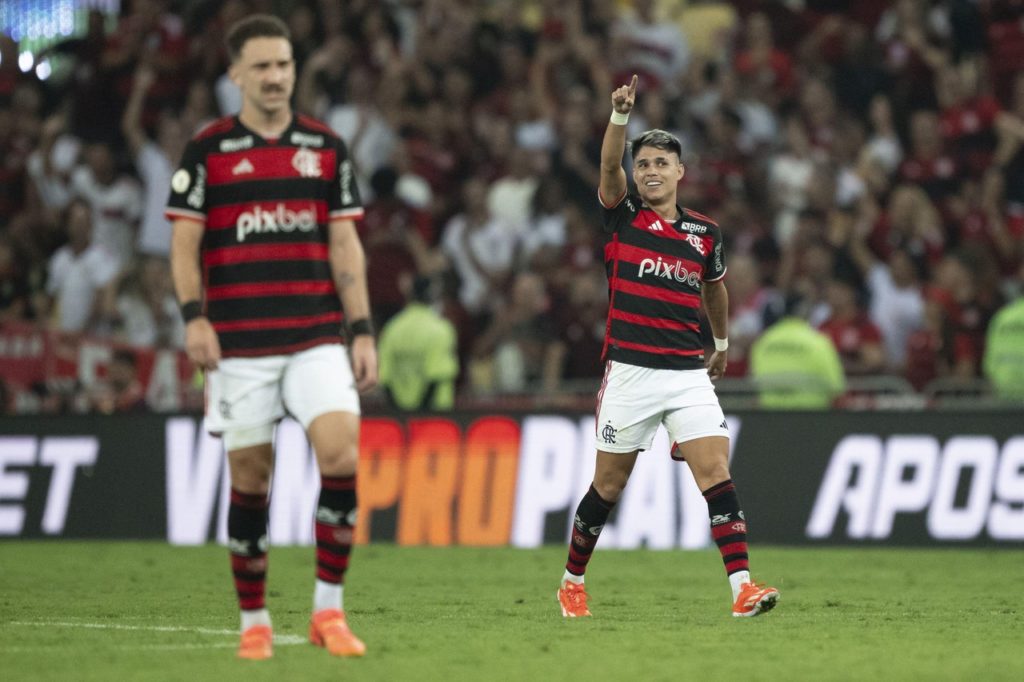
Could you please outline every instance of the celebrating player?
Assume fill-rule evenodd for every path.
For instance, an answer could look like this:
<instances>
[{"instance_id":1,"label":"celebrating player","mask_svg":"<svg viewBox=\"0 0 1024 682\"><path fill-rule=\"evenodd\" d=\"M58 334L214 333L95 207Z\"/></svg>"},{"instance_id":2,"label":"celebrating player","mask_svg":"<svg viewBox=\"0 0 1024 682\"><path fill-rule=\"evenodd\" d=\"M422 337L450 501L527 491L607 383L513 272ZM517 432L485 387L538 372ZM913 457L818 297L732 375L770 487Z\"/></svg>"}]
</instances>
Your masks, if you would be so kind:
<instances>
[{"instance_id":1,"label":"celebrating player","mask_svg":"<svg viewBox=\"0 0 1024 682\"><path fill-rule=\"evenodd\" d=\"M665 424L672 442L672 457L687 463L708 504L712 535L719 547L732 588L734 617L755 616L772 608L780 596L776 589L751 582L748 566L746 523L728 467L729 431L711 381L722 376L726 368L728 297L723 280L726 270L720 229L712 219L676 205L677 185L684 173L679 140L663 130L649 130L630 143L636 194L629 193L622 163L627 119L636 99L637 75L612 93L613 112L602 143L599 198L604 209L605 255L610 298L604 350L606 368L598 399L596 433L597 447L595 479L576 509L568 560L558 596L564 617L590 616L584 582L585 569L610 512L619 499L641 450L649 449L660 424ZM703 301L714 337L715 349L705 364L698 309Z\"/></svg>"},{"instance_id":2,"label":"celebrating player","mask_svg":"<svg viewBox=\"0 0 1024 682\"><path fill-rule=\"evenodd\" d=\"M377 380L377 363L366 283L364 254L353 221L363 215L347 147L327 126L290 110L296 71L289 31L283 22L273 16L255 15L238 22L229 30L230 76L243 95L240 114L214 121L191 140L173 177L167 216L173 221L172 264L174 282L186 325L186 350L191 360L207 372L206 429L223 437L230 471L231 491L228 524L231 565L241 612L240 658L265 659L272 655L271 621L266 605L268 492L273 466L273 427L287 412L301 423L314 449L321 479L315 522L317 570L309 638L338 656L362 656L366 646L351 632L342 609L343 579L348 564L356 515L356 479L360 406L357 391L371 388ZM342 342L343 310L348 330L350 356Z\"/></svg>"}]
</instances>

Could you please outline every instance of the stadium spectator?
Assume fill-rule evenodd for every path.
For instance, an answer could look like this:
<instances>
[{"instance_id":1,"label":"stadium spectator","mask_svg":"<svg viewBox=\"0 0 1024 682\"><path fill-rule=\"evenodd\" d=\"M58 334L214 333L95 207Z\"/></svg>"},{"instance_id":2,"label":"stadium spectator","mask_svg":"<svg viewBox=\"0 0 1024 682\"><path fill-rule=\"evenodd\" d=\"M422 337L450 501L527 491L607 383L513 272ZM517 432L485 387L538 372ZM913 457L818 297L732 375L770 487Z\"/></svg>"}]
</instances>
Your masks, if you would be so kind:
<instances>
[{"instance_id":1,"label":"stadium spectator","mask_svg":"<svg viewBox=\"0 0 1024 682\"><path fill-rule=\"evenodd\" d=\"M768 16L762 12L754 12L746 18L744 34L743 48L737 52L735 59L735 70L740 77L748 80L756 91L760 93L762 99L767 98L771 101L777 102L794 92L796 84L792 60L789 54L775 47L772 26Z\"/></svg>"},{"instance_id":2,"label":"stadium spectator","mask_svg":"<svg viewBox=\"0 0 1024 682\"><path fill-rule=\"evenodd\" d=\"M147 409L143 387L138 377L137 360L134 350L121 349L115 351L107 365L105 377L89 387L86 393L88 401L88 412L107 415L117 413L130 413L143 411Z\"/></svg>"},{"instance_id":3,"label":"stadium spectator","mask_svg":"<svg viewBox=\"0 0 1024 682\"><path fill-rule=\"evenodd\" d=\"M370 181L374 199L367 204L363 220L358 225L360 238L365 250L368 266L368 285L376 323L381 326L404 307L407 298L398 284L404 275L433 272L437 270L439 257L431 248L435 240L433 223L430 214L413 206L397 195L398 176L393 168L383 167L374 173Z\"/></svg>"},{"instance_id":4,"label":"stadium spectator","mask_svg":"<svg viewBox=\"0 0 1024 682\"><path fill-rule=\"evenodd\" d=\"M445 225L441 243L441 248L460 280L459 299L470 315L477 317L490 313L502 299L502 295L513 265L517 247L517 238L510 226L491 215L487 203L487 184L479 178L471 178L465 184L462 191L465 208Z\"/></svg>"},{"instance_id":5,"label":"stadium spectator","mask_svg":"<svg viewBox=\"0 0 1024 682\"><path fill-rule=\"evenodd\" d=\"M525 272L516 275L511 284L508 300L493 316L490 323L478 337L472 348L473 360L470 367L471 390L483 394L495 393L551 392L558 386L565 347L557 343L557 330L550 297L542 278L535 273Z\"/></svg>"},{"instance_id":6,"label":"stadium spectator","mask_svg":"<svg viewBox=\"0 0 1024 682\"><path fill-rule=\"evenodd\" d=\"M525 148L514 147L509 154L506 172L495 180L489 187L487 201L490 214L513 229L521 237L527 229L526 219L530 214L534 196L539 186L539 179L530 162L535 156Z\"/></svg>"},{"instance_id":7,"label":"stadium spectator","mask_svg":"<svg viewBox=\"0 0 1024 682\"><path fill-rule=\"evenodd\" d=\"M898 173L901 181L918 185L925 191L930 199L938 205L947 197L953 194L961 174L960 164L944 147L940 131L940 120L936 111L922 109L914 112L910 119L910 145L908 154L901 164Z\"/></svg>"},{"instance_id":8,"label":"stadium spectator","mask_svg":"<svg viewBox=\"0 0 1024 682\"><path fill-rule=\"evenodd\" d=\"M924 326L924 310L923 281L926 267L923 260L902 249L894 249L885 261L879 260L867 246L864 227L854 216L838 211L832 215L832 223L846 241L847 253L859 270L865 284L869 298L868 311L871 320L881 332L888 371L902 374L906 365L909 337Z\"/></svg>"},{"instance_id":9,"label":"stadium spectator","mask_svg":"<svg viewBox=\"0 0 1024 682\"><path fill-rule=\"evenodd\" d=\"M457 340L454 325L434 310L436 282L428 277L414 277L407 273L402 279L402 287L408 294L408 305L386 323L381 330L379 341L380 371L379 384L385 392L390 406L404 411L431 411L452 410L455 398L455 381L459 372L459 360L456 346Z\"/></svg>"},{"instance_id":10,"label":"stadium spectator","mask_svg":"<svg viewBox=\"0 0 1024 682\"><path fill-rule=\"evenodd\" d=\"M27 159L26 169L31 182L28 189L28 199L32 210L48 220L55 222L72 197L70 185L70 174L77 162L81 147L80 140L67 132L67 116L58 113L50 116L43 123L38 145Z\"/></svg>"},{"instance_id":11,"label":"stadium spectator","mask_svg":"<svg viewBox=\"0 0 1024 682\"><path fill-rule=\"evenodd\" d=\"M564 188L555 177L546 176L538 179L536 188L532 195L524 232L520 241L519 262L528 268L539 272L546 273L558 265L561 253L567 242L567 234L568 212L564 205Z\"/></svg>"},{"instance_id":12,"label":"stadium spectator","mask_svg":"<svg viewBox=\"0 0 1024 682\"><path fill-rule=\"evenodd\" d=\"M366 647L348 627L343 609L343 579L348 566L356 515L356 469L358 460L359 390L368 390L376 384L377 367L363 253L354 223L363 213L347 147L325 124L292 112L290 102L295 83L295 67L287 26L274 16L256 14L237 23L229 30L230 76L244 96L239 115L222 118L191 139L172 178L168 215L173 221L172 272L186 327L186 348L193 363L207 371L206 429L224 437L232 489L228 518L229 547L241 615L240 658L265 659L272 655L272 627L265 601L267 554L268 495L274 459L272 442L275 424L289 412L301 423L313 447L321 478L315 523L317 571L309 640L338 656L362 656ZM342 345L341 320L347 319L349 351ZM289 254L293 260L283 265L280 254Z\"/></svg>"},{"instance_id":13,"label":"stadium spectator","mask_svg":"<svg viewBox=\"0 0 1024 682\"><path fill-rule=\"evenodd\" d=\"M16 254L12 244L4 235L0 235L0 325L7 322L21 321L29 317L30 309L30 292L28 280L16 258Z\"/></svg>"},{"instance_id":14,"label":"stadium spectator","mask_svg":"<svg viewBox=\"0 0 1024 682\"><path fill-rule=\"evenodd\" d=\"M93 242L102 247L114 258L118 268L122 269L129 264L134 254L138 221L142 214L143 194L138 182L127 174L119 172L113 150L109 144L97 142L89 144L84 149L84 162L71 173L71 189L74 194L86 199L92 210Z\"/></svg>"},{"instance_id":15,"label":"stadium spectator","mask_svg":"<svg viewBox=\"0 0 1024 682\"><path fill-rule=\"evenodd\" d=\"M568 290L557 312L557 319L561 322L558 327L562 349L557 353L562 359L560 386L577 387L589 390L600 380L602 369L602 358L607 321L608 291L604 272L595 259L591 267L579 270L569 281Z\"/></svg>"},{"instance_id":16,"label":"stadium spectator","mask_svg":"<svg viewBox=\"0 0 1024 682\"><path fill-rule=\"evenodd\" d=\"M122 279L119 291L110 314L114 326L113 335L116 340L135 347L148 347L184 349L184 328L174 294L169 267L166 260L156 257L146 257L138 260L137 265Z\"/></svg>"},{"instance_id":17,"label":"stadium spectator","mask_svg":"<svg viewBox=\"0 0 1024 682\"><path fill-rule=\"evenodd\" d=\"M146 96L156 79L157 73L153 68L143 65L136 72L121 123L122 130L137 171L142 180L144 202L136 245L136 251L141 254L167 258L170 251L170 224L163 213L174 165L181 156L187 137L186 132L178 118L169 112L162 112L159 118L156 141L149 139L142 124L142 112Z\"/></svg>"},{"instance_id":18,"label":"stadium spectator","mask_svg":"<svg viewBox=\"0 0 1024 682\"><path fill-rule=\"evenodd\" d=\"M789 314L764 332L751 347L750 373L758 388L761 407L773 409L827 409L845 389L845 378L839 356L834 345L828 337L814 328L799 314L799 302L792 300L788 302Z\"/></svg>"},{"instance_id":19,"label":"stadium spectator","mask_svg":"<svg viewBox=\"0 0 1024 682\"><path fill-rule=\"evenodd\" d=\"M622 10L611 28L611 54L615 55L613 62L613 79L621 83L635 73L642 77L646 87L652 90L666 89L671 90L681 74L685 72L690 59L690 52L687 40L677 25L658 15L656 0L632 0L631 10Z\"/></svg>"},{"instance_id":20,"label":"stadium spectator","mask_svg":"<svg viewBox=\"0 0 1024 682\"><path fill-rule=\"evenodd\" d=\"M599 199L604 211L603 227L606 237L606 265L612 291L606 345L607 370L599 394L596 432L597 457L593 482L576 509L568 557L558 596L564 617L590 616L583 576L609 514L622 494L640 451L650 449L657 430L663 423L669 431L673 457L686 462L708 505L712 536L719 547L732 590L734 617L751 617L773 608L779 596L778 590L750 581L745 520L728 467L728 428L710 380L722 377L727 365L728 296L723 281L726 270L721 231L710 218L677 206L677 187L684 174L678 140L662 130L648 131L630 144L636 194L630 192L622 160L626 144L625 129L635 101L638 80L635 74L629 85L620 86L611 95L613 111L602 142ZM702 302L714 337L714 352L705 360L699 314Z\"/></svg>"},{"instance_id":21,"label":"stadium spectator","mask_svg":"<svg viewBox=\"0 0 1024 682\"><path fill-rule=\"evenodd\" d=\"M116 278L119 272L119 262L105 247L92 241L93 212L86 200L74 199L66 206L64 222L67 230L68 242L54 253L49 262L49 276L46 287L50 300L48 309L55 328L64 332L85 332L101 318L101 302L106 295L103 289L116 285Z\"/></svg>"},{"instance_id":22,"label":"stadium spectator","mask_svg":"<svg viewBox=\"0 0 1024 682\"><path fill-rule=\"evenodd\" d=\"M983 361L984 373L1001 398L1017 401L1024 401L1024 297L1021 297L1000 309L993 318L988 328L986 346Z\"/></svg>"},{"instance_id":23,"label":"stadium spectator","mask_svg":"<svg viewBox=\"0 0 1024 682\"><path fill-rule=\"evenodd\" d=\"M793 115L784 124L786 143L785 151L773 157L769 163L768 181L771 195L778 206L775 225L775 239L784 246L790 242L796 229L799 213L808 207L808 193L812 178L816 171L816 165L807 131L800 117Z\"/></svg>"},{"instance_id":24,"label":"stadium spectator","mask_svg":"<svg viewBox=\"0 0 1024 682\"><path fill-rule=\"evenodd\" d=\"M750 348L758 336L778 317L782 302L778 294L773 288L764 286L760 267L755 258L749 254L740 253L731 255L728 275L730 306L729 324L730 350L726 376L745 376L748 372Z\"/></svg>"},{"instance_id":25,"label":"stadium spectator","mask_svg":"<svg viewBox=\"0 0 1024 682\"><path fill-rule=\"evenodd\" d=\"M870 319L862 302L865 295L857 281L851 281L850 275L841 275L831 278L826 287L826 295L831 315L820 325L820 330L829 337L839 354L846 376L858 376L877 374L885 365L885 354L880 330Z\"/></svg>"},{"instance_id":26,"label":"stadium spectator","mask_svg":"<svg viewBox=\"0 0 1024 682\"><path fill-rule=\"evenodd\" d=\"M325 120L336 133L344 139L349 140L359 183L360 190L366 193L367 199L373 199L371 178L376 171L389 164L397 146L397 136L386 117L375 103L374 76L368 67L356 66L350 70L346 83L346 102L333 105L327 112Z\"/></svg>"}]
</instances>

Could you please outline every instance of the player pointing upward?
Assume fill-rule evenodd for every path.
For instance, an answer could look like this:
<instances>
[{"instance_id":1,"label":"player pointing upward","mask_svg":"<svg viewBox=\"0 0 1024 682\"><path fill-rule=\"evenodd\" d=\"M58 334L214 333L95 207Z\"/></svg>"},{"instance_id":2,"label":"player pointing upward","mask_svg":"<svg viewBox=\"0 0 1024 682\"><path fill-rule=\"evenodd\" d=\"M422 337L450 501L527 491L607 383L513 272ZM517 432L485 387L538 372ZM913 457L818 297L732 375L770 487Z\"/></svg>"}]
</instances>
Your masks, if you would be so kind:
<instances>
[{"instance_id":1,"label":"player pointing upward","mask_svg":"<svg viewBox=\"0 0 1024 682\"><path fill-rule=\"evenodd\" d=\"M567 565L558 595L564 617L590 616L583 574L609 513L620 498L640 451L649 449L660 423L669 430L673 458L686 461L708 504L712 535L720 549L732 589L734 617L755 616L773 607L780 596L776 589L752 583L749 576L745 520L728 467L728 429L711 380L722 376L726 368L728 297L723 280L726 270L720 228L710 218L677 206L677 185L684 173L679 140L661 129L644 132L630 144L636 193L629 193L622 160L625 144L625 126L635 101L638 80L634 74L630 83L612 92L613 111L602 144L599 199L604 209L605 256L610 298L604 350L606 366L597 406L597 454L594 481L576 509ZM715 339L715 350L706 361L700 333L699 308L703 302Z\"/></svg>"}]
</instances>

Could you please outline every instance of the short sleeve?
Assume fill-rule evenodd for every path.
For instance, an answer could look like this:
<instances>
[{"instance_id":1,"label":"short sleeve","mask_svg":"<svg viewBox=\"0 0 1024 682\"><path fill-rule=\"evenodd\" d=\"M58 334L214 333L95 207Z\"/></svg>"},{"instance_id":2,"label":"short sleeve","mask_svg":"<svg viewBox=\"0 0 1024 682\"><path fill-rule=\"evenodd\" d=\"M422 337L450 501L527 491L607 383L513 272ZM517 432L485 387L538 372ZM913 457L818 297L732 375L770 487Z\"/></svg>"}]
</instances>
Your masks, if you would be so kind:
<instances>
[{"instance_id":1,"label":"short sleeve","mask_svg":"<svg viewBox=\"0 0 1024 682\"><path fill-rule=\"evenodd\" d=\"M336 176L329 193L328 206L330 218L360 218L364 214L355 175L355 169L346 144L341 138L334 138L336 158L338 166Z\"/></svg>"},{"instance_id":2,"label":"short sleeve","mask_svg":"<svg viewBox=\"0 0 1024 682\"><path fill-rule=\"evenodd\" d=\"M721 229L718 225L714 225L711 229L712 243L712 247L706 257L703 280L707 282L719 281L725 274L727 269L724 248L724 243Z\"/></svg>"},{"instance_id":3,"label":"short sleeve","mask_svg":"<svg viewBox=\"0 0 1024 682\"><path fill-rule=\"evenodd\" d=\"M173 174L171 181L170 194L165 215L171 221L180 218L186 218L205 223L206 219L207 170L206 155L201 145L192 139L186 147L180 164Z\"/></svg>"},{"instance_id":4,"label":"short sleeve","mask_svg":"<svg viewBox=\"0 0 1024 682\"><path fill-rule=\"evenodd\" d=\"M640 204L639 198L627 192L617 203L611 206L606 206L599 195L599 201L602 207L602 230L607 234L612 234L618 232L624 227L630 225L638 213Z\"/></svg>"}]
</instances>

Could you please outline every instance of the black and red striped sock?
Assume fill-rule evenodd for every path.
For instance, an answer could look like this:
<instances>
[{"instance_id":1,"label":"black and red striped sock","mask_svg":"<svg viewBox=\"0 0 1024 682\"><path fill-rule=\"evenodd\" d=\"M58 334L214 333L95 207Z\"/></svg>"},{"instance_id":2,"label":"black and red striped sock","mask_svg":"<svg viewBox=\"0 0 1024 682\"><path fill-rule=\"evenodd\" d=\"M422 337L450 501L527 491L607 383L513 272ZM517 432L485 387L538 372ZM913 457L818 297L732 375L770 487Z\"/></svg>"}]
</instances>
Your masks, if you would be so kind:
<instances>
[{"instance_id":1,"label":"black and red striped sock","mask_svg":"<svg viewBox=\"0 0 1024 682\"><path fill-rule=\"evenodd\" d=\"M315 527L317 566L317 579L332 584L342 584L349 561L356 520L356 475L336 477L322 476L320 493L316 512Z\"/></svg>"},{"instance_id":2,"label":"black and red striped sock","mask_svg":"<svg viewBox=\"0 0 1024 682\"><path fill-rule=\"evenodd\" d=\"M702 492L708 506L712 536L716 543L722 556L727 575L749 570L748 550L746 537L747 528L744 514L740 508L735 486L730 478Z\"/></svg>"},{"instance_id":3,"label":"black and red striped sock","mask_svg":"<svg viewBox=\"0 0 1024 682\"><path fill-rule=\"evenodd\" d=\"M570 574L576 576L583 576L599 536L615 503L604 500L592 485L580 502L575 514L566 570Z\"/></svg>"},{"instance_id":4,"label":"black and red striped sock","mask_svg":"<svg viewBox=\"0 0 1024 682\"><path fill-rule=\"evenodd\" d=\"M267 566L267 537L268 501L266 494L248 494L232 489L231 493L227 524L229 549L234 580L240 608L244 611L264 609Z\"/></svg>"}]
</instances>

